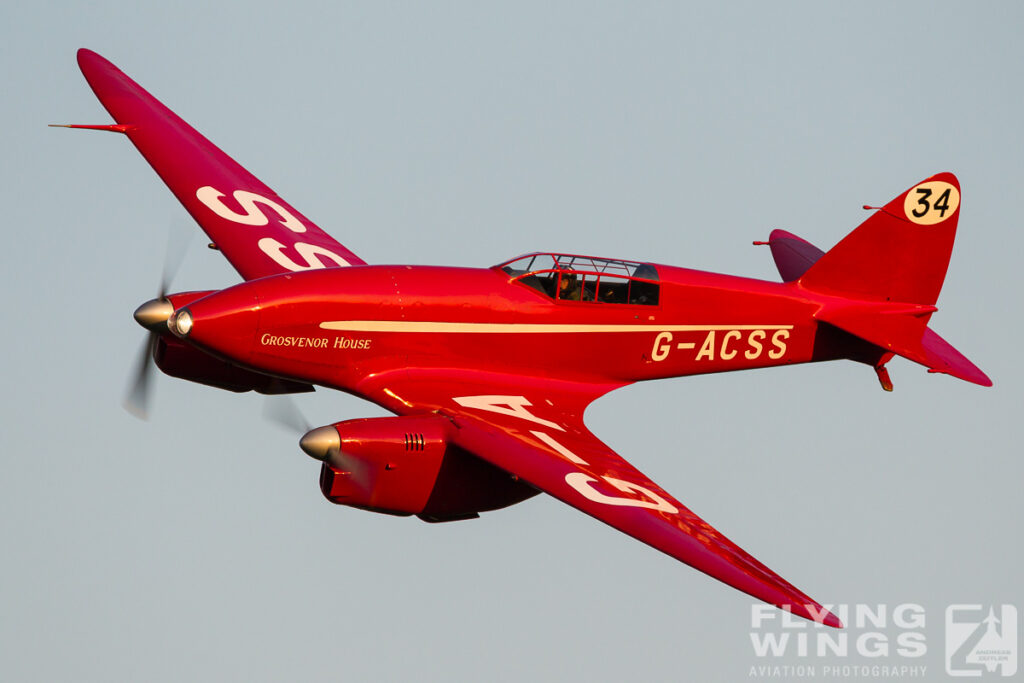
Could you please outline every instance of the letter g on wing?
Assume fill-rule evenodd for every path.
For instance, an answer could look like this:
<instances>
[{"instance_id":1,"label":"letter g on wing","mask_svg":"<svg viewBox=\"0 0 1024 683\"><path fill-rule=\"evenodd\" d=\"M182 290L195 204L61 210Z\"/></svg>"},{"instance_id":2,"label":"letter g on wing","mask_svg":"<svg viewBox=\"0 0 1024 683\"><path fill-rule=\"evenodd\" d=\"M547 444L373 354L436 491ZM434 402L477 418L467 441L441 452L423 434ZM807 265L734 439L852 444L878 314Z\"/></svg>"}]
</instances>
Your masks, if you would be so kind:
<instances>
[{"instance_id":1,"label":"letter g on wing","mask_svg":"<svg viewBox=\"0 0 1024 683\"><path fill-rule=\"evenodd\" d=\"M565 480L571 487L588 499L602 504L637 507L656 510L672 514L678 513L678 509L669 502L652 491L640 485L605 476L602 479L624 493L641 494L650 500L641 500L633 498L610 496L605 495L593 488L592 483L599 481L583 472L574 472L566 475Z\"/></svg>"}]
</instances>

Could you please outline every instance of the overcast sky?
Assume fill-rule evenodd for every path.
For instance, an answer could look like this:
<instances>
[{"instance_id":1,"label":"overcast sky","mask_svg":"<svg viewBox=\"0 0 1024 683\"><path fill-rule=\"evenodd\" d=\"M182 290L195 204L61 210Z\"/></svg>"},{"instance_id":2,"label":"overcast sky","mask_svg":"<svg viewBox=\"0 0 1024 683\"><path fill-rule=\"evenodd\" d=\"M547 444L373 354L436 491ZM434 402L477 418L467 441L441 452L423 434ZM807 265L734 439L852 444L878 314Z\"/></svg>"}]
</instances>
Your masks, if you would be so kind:
<instances>
[{"instance_id":1,"label":"overcast sky","mask_svg":"<svg viewBox=\"0 0 1024 683\"><path fill-rule=\"evenodd\" d=\"M196 232L175 289L220 288L238 279L127 141L115 135L45 128L48 123L109 123L74 62L79 46L106 56L367 262L487 266L531 250L560 250L659 262L776 280L769 250L749 244L782 227L828 249L866 217L861 204L882 204L935 171L957 172L963 192L959 234L933 327L994 378L995 388L981 389L897 359L889 365L896 392L884 394L868 366L834 363L632 385L597 402L586 417L594 432L721 531L822 604L921 604L927 611L929 678L942 678L943 611L951 603L1012 603L1022 608L1021 340L1024 57L1020 3L723 3L718 7L639 3L135 3L3 3L0 12L4 328L0 495L0 678L13 681L208 680L747 680L756 658L750 641L751 599L545 496L468 522L432 525L330 505L317 489L318 465L261 415L264 399L157 377L151 420L141 423L119 407L143 335L130 313L156 292L168 229ZM383 414L376 406L324 389L297 400L314 425Z\"/></svg>"}]
</instances>

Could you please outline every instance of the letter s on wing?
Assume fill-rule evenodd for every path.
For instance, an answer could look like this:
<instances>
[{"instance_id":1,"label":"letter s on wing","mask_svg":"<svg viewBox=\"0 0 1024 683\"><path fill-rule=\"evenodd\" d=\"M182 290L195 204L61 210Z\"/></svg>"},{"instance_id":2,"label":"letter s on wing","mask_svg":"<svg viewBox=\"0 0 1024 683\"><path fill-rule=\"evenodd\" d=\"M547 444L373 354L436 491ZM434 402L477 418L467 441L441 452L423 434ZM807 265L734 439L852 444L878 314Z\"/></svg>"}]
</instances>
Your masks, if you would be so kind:
<instances>
[{"instance_id":1,"label":"letter s on wing","mask_svg":"<svg viewBox=\"0 0 1024 683\"><path fill-rule=\"evenodd\" d=\"M251 192L243 190L237 190L231 195L246 213L240 213L236 212L226 206L220 199L226 195L211 186L203 186L196 191L196 197L205 205L219 216L236 223L254 226L263 226L269 224L269 219L256 204L263 204L275 211L281 218L281 224L296 233L306 233L306 227L293 215L286 209L276 202Z\"/></svg>"},{"instance_id":2,"label":"letter s on wing","mask_svg":"<svg viewBox=\"0 0 1024 683\"><path fill-rule=\"evenodd\" d=\"M273 260L283 267L291 271L298 271L331 267L335 265L344 267L350 265L344 258L323 247L302 242L298 242L293 245L295 250L305 260L304 264L297 263L284 254L285 245L270 237L266 237L258 240L258 247ZM317 256L323 256L334 262L333 264L326 263Z\"/></svg>"}]
</instances>

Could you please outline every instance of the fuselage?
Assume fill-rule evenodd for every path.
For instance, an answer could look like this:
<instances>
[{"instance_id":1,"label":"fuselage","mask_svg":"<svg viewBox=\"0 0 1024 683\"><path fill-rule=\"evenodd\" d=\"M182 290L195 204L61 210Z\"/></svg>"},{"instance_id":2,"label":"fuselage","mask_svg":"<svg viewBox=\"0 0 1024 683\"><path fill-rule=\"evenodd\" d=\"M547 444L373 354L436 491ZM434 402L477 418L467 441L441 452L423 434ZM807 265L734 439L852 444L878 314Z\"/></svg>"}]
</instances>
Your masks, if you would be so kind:
<instances>
[{"instance_id":1,"label":"fuselage","mask_svg":"<svg viewBox=\"0 0 1024 683\"><path fill-rule=\"evenodd\" d=\"M818 325L812 316L821 304L797 286L657 265L658 303L608 303L598 300L561 300L499 269L384 265L306 271L245 282L188 305L193 322L188 341L241 365L273 375L359 393L358 386L367 377L404 368L471 369L577 381L623 384L643 380L799 363L837 357L838 353L816 346Z\"/></svg>"}]
</instances>

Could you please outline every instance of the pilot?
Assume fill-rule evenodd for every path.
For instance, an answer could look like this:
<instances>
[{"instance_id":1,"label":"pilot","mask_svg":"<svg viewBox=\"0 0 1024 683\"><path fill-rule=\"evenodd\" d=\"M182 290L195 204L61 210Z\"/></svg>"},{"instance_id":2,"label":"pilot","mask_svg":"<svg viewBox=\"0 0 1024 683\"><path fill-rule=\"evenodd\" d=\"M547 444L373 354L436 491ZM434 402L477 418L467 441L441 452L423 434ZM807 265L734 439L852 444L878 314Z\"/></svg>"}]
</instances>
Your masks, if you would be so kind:
<instances>
[{"instance_id":1,"label":"pilot","mask_svg":"<svg viewBox=\"0 0 1024 683\"><path fill-rule=\"evenodd\" d=\"M559 282L559 299L580 301L580 286L576 274L563 272Z\"/></svg>"}]
</instances>

